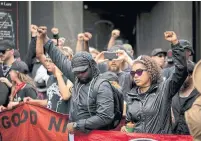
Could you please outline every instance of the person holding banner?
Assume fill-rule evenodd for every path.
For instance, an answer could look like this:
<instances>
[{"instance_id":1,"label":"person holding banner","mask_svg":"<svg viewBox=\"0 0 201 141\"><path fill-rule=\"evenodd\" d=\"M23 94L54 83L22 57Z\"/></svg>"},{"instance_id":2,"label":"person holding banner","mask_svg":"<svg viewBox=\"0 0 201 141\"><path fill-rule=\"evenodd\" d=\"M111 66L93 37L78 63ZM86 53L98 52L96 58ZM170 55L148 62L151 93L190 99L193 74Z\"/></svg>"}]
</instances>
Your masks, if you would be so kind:
<instances>
[{"instance_id":1,"label":"person holding banner","mask_svg":"<svg viewBox=\"0 0 201 141\"><path fill-rule=\"evenodd\" d=\"M171 103L173 96L177 93L184 82L188 74L187 69L187 61L186 63L184 48L180 44L174 31L168 31L164 33L166 41L172 42L172 49L173 57L175 64L175 72L168 79L164 81L162 80L160 68L157 65L149 56L141 56L136 59L133 64L131 74L133 78L136 85L128 94L127 102L127 106L126 123L133 123L135 126L133 130L134 132L141 133L165 134L169 134L172 132L171 121ZM124 132L129 132L124 125L121 130Z\"/></svg>"},{"instance_id":2,"label":"person holding banner","mask_svg":"<svg viewBox=\"0 0 201 141\"><path fill-rule=\"evenodd\" d=\"M36 45L36 55L39 60L45 67L49 73L52 73L49 78L47 82L47 99L43 100L33 100L33 99L28 97L24 99L25 102L28 101L32 103L38 104L46 107L54 111L64 114L69 114L70 104L70 100L72 91L72 87L73 85L63 74L56 66L48 56L47 54L45 57L43 48L40 47L43 46L43 42L41 39L40 41L41 35L40 31L37 36Z\"/></svg>"},{"instance_id":3,"label":"person holding banner","mask_svg":"<svg viewBox=\"0 0 201 141\"><path fill-rule=\"evenodd\" d=\"M90 53L82 51L77 53L73 56L72 61L69 60L53 43L47 36L47 27L39 27L39 29L42 34L40 40L44 42L44 46L45 50L51 58L52 60L67 78L69 78L74 84L72 92L71 106L69 115L70 121L67 126L69 132L72 133L76 130L83 132L87 132L91 130L99 129L103 129L108 130L107 128L112 122L114 118L114 99L112 89L109 82L104 82L100 84L98 90L97 95L92 95L92 91L94 84L99 78L100 73L98 69L95 61ZM40 47L43 48L43 46Z\"/></svg>"},{"instance_id":4,"label":"person holding banner","mask_svg":"<svg viewBox=\"0 0 201 141\"><path fill-rule=\"evenodd\" d=\"M12 81L12 89L10 99L10 101L7 107L7 109L12 109L13 106L15 106L21 102L22 102L25 97L32 97L30 98L35 99L37 98L37 94L34 82L28 75L29 70L28 67L25 62L21 61L15 61L12 65L10 69L11 69L9 73L10 77ZM0 112L2 109L6 109L5 107L1 106Z\"/></svg>"}]
</instances>

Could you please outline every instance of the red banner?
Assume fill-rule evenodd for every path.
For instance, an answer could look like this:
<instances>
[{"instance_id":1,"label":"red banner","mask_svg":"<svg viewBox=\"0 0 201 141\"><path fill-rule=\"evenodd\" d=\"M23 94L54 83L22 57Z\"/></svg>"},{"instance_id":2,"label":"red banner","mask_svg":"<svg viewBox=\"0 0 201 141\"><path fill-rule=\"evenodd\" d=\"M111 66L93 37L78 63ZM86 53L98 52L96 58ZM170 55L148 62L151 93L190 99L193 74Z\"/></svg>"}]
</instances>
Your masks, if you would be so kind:
<instances>
[{"instance_id":1,"label":"red banner","mask_svg":"<svg viewBox=\"0 0 201 141\"><path fill-rule=\"evenodd\" d=\"M57 141L68 141L68 135L67 128L68 116L66 115L59 114L46 108L37 105L33 105L28 103L19 105L11 110L0 113L0 141ZM89 134L75 133L75 141L143 141L192 141L192 136L183 136L165 135L147 134L125 133L114 131L93 131Z\"/></svg>"}]
</instances>

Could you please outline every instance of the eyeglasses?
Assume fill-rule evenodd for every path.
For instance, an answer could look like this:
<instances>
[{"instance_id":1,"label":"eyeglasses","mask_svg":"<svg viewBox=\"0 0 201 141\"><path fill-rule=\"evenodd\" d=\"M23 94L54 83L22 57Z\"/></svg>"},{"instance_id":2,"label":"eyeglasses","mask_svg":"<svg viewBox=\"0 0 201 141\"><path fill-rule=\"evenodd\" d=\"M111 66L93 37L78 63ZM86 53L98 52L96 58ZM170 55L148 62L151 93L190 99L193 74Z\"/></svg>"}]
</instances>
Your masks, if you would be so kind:
<instances>
[{"instance_id":1,"label":"eyeglasses","mask_svg":"<svg viewBox=\"0 0 201 141\"><path fill-rule=\"evenodd\" d=\"M9 49L5 50L0 51L1 54L5 54L6 52L7 51L11 50Z\"/></svg>"},{"instance_id":2,"label":"eyeglasses","mask_svg":"<svg viewBox=\"0 0 201 141\"><path fill-rule=\"evenodd\" d=\"M134 77L136 73L138 76L141 76L143 72L144 71L148 71L145 69L138 69L135 71L131 71L130 73L132 77Z\"/></svg>"}]
</instances>

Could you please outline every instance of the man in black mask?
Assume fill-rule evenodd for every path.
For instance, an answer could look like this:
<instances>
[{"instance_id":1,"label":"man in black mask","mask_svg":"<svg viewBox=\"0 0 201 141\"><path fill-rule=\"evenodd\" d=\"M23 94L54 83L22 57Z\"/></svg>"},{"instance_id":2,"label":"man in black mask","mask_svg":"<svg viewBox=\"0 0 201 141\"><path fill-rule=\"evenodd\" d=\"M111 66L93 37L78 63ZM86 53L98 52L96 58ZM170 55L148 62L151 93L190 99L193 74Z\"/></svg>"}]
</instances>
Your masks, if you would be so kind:
<instances>
[{"instance_id":1,"label":"man in black mask","mask_svg":"<svg viewBox=\"0 0 201 141\"><path fill-rule=\"evenodd\" d=\"M186 122L184 115L185 111L187 111L192 105L198 96L199 92L195 89L193 84L192 75L194 68L194 63L188 61L187 66L189 75L188 76L182 86L178 94L177 94L173 97L172 104L173 123L173 133L176 134L180 134L189 135L190 133L187 125Z\"/></svg>"},{"instance_id":2,"label":"man in black mask","mask_svg":"<svg viewBox=\"0 0 201 141\"><path fill-rule=\"evenodd\" d=\"M74 130L78 130L84 132L96 129L107 129L103 128L111 124L113 120L114 116L114 101L112 89L109 82L104 82L99 85L98 91L96 95L93 95L93 88L94 84L99 78L99 71L96 63L92 57L88 52L79 52L72 58L72 62L56 47L51 40L48 40L47 34L47 27L39 27L38 31L40 36L36 39L45 44L44 47L46 51L56 66L62 71L64 75L74 83L74 86L72 91L71 106L69 115L70 119L70 123L68 123L67 128L70 133L74 132ZM40 47L43 48L43 46Z\"/></svg>"}]
</instances>

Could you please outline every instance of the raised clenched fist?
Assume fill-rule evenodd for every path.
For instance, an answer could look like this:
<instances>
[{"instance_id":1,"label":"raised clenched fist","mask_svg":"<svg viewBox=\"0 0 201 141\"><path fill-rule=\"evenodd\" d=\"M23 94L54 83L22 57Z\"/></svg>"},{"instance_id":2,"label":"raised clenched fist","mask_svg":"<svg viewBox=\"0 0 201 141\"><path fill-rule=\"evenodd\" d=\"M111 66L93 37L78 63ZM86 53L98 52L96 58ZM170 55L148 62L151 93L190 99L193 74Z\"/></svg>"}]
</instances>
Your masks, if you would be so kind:
<instances>
[{"instance_id":1,"label":"raised clenched fist","mask_svg":"<svg viewBox=\"0 0 201 141\"><path fill-rule=\"evenodd\" d=\"M85 34L82 33L78 34L78 39L79 41L83 41L84 39L84 35Z\"/></svg>"},{"instance_id":2,"label":"raised clenched fist","mask_svg":"<svg viewBox=\"0 0 201 141\"><path fill-rule=\"evenodd\" d=\"M164 32L165 41L166 40L172 43L173 44L177 44L178 42L177 36L174 31L168 31Z\"/></svg>"},{"instance_id":3,"label":"raised clenched fist","mask_svg":"<svg viewBox=\"0 0 201 141\"><path fill-rule=\"evenodd\" d=\"M54 28L51 29L51 31L53 34L54 35L58 34L59 33L59 29L54 27Z\"/></svg>"},{"instance_id":4,"label":"raised clenched fist","mask_svg":"<svg viewBox=\"0 0 201 141\"><path fill-rule=\"evenodd\" d=\"M116 38L120 36L120 31L116 29L112 31L112 37Z\"/></svg>"},{"instance_id":5,"label":"raised clenched fist","mask_svg":"<svg viewBox=\"0 0 201 141\"><path fill-rule=\"evenodd\" d=\"M31 24L30 29L31 33L37 33L37 31L38 27L35 25Z\"/></svg>"},{"instance_id":6,"label":"raised clenched fist","mask_svg":"<svg viewBox=\"0 0 201 141\"><path fill-rule=\"evenodd\" d=\"M40 26L38 29L38 35L37 36L42 39L45 39L47 35L47 27L45 26Z\"/></svg>"},{"instance_id":7,"label":"raised clenched fist","mask_svg":"<svg viewBox=\"0 0 201 141\"><path fill-rule=\"evenodd\" d=\"M92 38L92 34L88 32L85 32L84 35L84 41L88 41Z\"/></svg>"}]
</instances>

